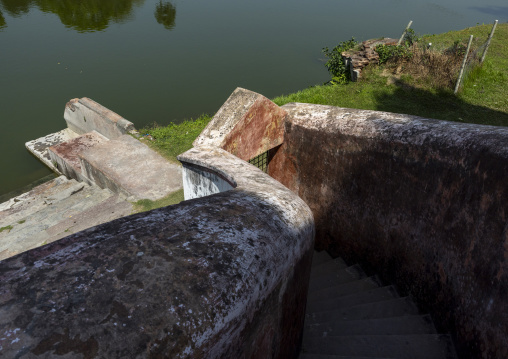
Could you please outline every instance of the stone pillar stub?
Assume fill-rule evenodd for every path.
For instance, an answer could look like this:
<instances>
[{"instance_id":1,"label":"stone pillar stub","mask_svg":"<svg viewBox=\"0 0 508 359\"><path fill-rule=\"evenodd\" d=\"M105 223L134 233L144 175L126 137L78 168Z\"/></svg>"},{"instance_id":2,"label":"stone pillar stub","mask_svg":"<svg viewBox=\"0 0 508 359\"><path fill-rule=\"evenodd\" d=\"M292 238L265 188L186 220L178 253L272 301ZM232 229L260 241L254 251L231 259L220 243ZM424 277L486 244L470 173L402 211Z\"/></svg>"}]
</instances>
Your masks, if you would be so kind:
<instances>
[{"instance_id":1,"label":"stone pillar stub","mask_svg":"<svg viewBox=\"0 0 508 359\"><path fill-rule=\"evenodd\" d=\"M116 113L86 97L80 99L73 99L68 102L65 107L64 115L68 128L79 134L83 134L95 130L109 139L114 139L135 129L132 123Z\"/></svg>"},{"instance_id":2,"label":"stone pillar stub","mask_svg":"<svg viewBox=\"0 0 508 359\"><path fill-rule=\"evenodd\" d=\"M267 98L257 93L238 87L230 96L211 121L194 142L193 146L211 146L221 148L244 160L248 160L279 145L283 142L284 123L286 112Z\"/></svg>"}]
</instances>

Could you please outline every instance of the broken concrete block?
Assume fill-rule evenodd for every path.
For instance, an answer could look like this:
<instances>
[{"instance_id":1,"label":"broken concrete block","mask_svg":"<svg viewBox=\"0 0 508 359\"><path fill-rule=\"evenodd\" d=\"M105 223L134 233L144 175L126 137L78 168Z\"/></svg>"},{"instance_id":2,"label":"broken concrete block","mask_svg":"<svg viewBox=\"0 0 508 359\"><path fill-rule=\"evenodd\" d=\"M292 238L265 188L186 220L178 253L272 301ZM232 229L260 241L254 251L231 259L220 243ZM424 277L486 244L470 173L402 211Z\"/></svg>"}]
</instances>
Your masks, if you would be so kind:
<instances>
[{"instance_id":1,"label":"broken concrete block","mask_svg":"<svg viewBox=\"0 0 508 359\"><path fill-rule=\"evenodd\" d=\"M264 96L242 88L237 88L219 110L212 120L193 143L194 146L212 146L221 148L244 160L249 160L283 143L284 123L286 112Z\"/></svg>"},{"instance_id":2,"label":"broken concrete block","mask_svg":"<svg viewBox=\"0 0 508 359\"><path fill-rule=\"evenodd\" d=\"M116 113L88 98L85 97L80 99L73 99L68 102L65 107L64 115L68 128L79 134L83 134L94 130L100 133L109 139L114 139L129 132L134 130L134 126L132 123Z\"/></svg>"}]
</instances>

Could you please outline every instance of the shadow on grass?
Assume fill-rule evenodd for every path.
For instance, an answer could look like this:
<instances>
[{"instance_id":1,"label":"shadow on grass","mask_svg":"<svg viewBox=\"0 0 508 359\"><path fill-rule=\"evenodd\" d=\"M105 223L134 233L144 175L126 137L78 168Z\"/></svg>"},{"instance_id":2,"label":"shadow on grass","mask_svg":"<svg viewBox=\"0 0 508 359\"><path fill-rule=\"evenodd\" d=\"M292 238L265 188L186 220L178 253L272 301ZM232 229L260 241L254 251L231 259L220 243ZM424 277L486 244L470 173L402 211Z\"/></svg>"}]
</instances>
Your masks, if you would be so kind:
<instances>
[{"instance_id":1,"label":"shadow on grass","mask_svg":"<svg viewBox=\"0 0 508 359\"><path fill-rule=\"evenodd\" d=\"M458 122L500 126L508 126L508 113L494 110L481 106L469 104L448 90L444 90L432 92L417 88L408 84L401 80L395 80L396 91L385 91L381 90L375 91L373 95L376 102L376 110L414 115L442 120Z\"/></svg>"}]
</instances>

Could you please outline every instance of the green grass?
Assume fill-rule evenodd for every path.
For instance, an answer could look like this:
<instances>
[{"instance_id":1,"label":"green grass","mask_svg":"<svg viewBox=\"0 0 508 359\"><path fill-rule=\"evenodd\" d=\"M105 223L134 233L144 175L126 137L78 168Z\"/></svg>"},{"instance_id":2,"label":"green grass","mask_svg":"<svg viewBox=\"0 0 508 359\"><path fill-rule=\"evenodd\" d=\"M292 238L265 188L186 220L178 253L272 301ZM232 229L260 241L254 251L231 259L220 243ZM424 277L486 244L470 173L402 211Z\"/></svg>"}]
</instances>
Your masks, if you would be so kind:
<instances>
[{"instance_id":1,"label":"green grass","mask_svg":"<svg viewBox=\"0 0 508 359\"><path fill-rule=\"evenodd\" d=\"M180 203L180 202L184 200L184 192L182 188L181 190L174 192L163 198L158 200L154 201L147 199L143 199L138 201L134 203L134 212L137 213L147 211L158 208Z\"/></svg>"},{"instance_id":2,"label":"green grass","mask_svg":"<svg viewBox=\"0 0 508 359\"><path fill-rule=\"evenodd\" d=\"M8 225L8 226L1 227L0 229L0 233L4 231L5 230L7 230L9 232L13 229L12 225Z\"/></svg>"},{"instance_id":3,"label":"green grass","mask_svg":"<svg viewBox=\"0 0 508 359\"><path fill-rule=\"evenodd\" d=\"M363 70L361 81L342 85L324 85L316 86L291 94L278 97L273 100L276 104L281 105L291 102L299 102L329 105L352 108L393 112L451 121L504 126L508 126L508 24L498 24L484 64L470 72L464 82L463 88L457 95L453 95L453 89L438 89L427 86L409 75L402 75L399 79L391 80L386 75L386 66L373 66ZM471 33L476 39L476 43L484 43L493 25L481 25L475 27L443 34L424 36L424 43L432 42L433 48L442 49L449 48L457 40L465 43Z\"/></svg>"},{"instance_id":4,"label":"green grass","mask_svg":"<svg viewBox=\"0 0 508 359\"><path fill-rule=\"evenodd\" d=\"M166 126L162 126L155 124L149 127L140 129L139 132L142 137L144 142L157 151L172 162L178 162L176 158L178 155L192 148L192 143L213 117L209 115L201 115L200 117L194 120L186 120L178 124L171 123ZM150 141L145 135L149 135L153 137L153 141Z\"/></svg>"}]
</instances>

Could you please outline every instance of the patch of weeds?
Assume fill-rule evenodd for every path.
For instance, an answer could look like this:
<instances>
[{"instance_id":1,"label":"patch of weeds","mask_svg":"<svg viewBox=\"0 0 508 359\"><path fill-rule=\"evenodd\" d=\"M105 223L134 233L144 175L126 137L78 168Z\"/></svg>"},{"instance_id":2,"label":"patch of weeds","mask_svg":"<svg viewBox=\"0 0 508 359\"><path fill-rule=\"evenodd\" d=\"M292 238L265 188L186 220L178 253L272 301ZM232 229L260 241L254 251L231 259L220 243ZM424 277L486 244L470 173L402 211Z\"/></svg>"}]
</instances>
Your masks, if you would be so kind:
<instances>
[{"instance_id":1,"label":"patch of weeds","mask_svg":"<svg viewBox=\"0 0 508 359\"><path fill-rule=\"evenodd\" d=\"M9 233L13 228L13 226L11 225L7 225L9 226L1 227L0 229L0 233L4 231L5 230L7 230Z\"/></svg>"},{"instance_id":2,"label":"patch of weeds","mask_svg":"<svg viewBox=\"0 0 508 359\"><path fill-rule=\"evenodd\" d=\"M22 224L26 222L26 220L21 220L16 223L21 224Z\"/></svg>"},{"instance_id":3,"label":"patch of weeds","mask_svg":"<svg viewBox=\"0 0 508 359\"><path fill-rule=\"evenodd\" d=\"M147 199L143 199L138 201L134 203L134 212L136 213L143 212L180 203L184 200L184 192L182 188L181 190L174 192L163 198L158 200L154 201Z\"/></svg>"},{"instance_id":4,"label":"patch of weeds","mask_svg":"<svg viewBox=\"0 0 508 359\"><path fill-rule=\"evenodd\" d=\"M399 46L395 45L382 45L377 46L375 50L379 56L379 64L383 64L389 61L398 61L402 59L407 60L411 58L413 54L410 48L404 45Z\"/></svg>"}]
</instances>

